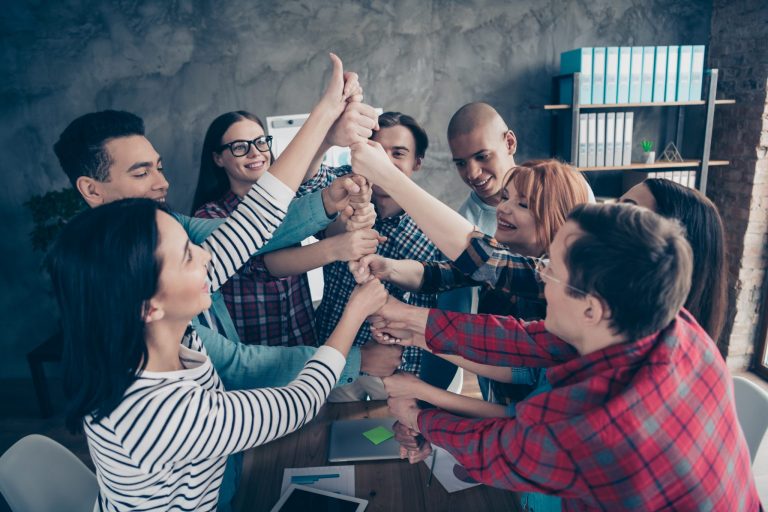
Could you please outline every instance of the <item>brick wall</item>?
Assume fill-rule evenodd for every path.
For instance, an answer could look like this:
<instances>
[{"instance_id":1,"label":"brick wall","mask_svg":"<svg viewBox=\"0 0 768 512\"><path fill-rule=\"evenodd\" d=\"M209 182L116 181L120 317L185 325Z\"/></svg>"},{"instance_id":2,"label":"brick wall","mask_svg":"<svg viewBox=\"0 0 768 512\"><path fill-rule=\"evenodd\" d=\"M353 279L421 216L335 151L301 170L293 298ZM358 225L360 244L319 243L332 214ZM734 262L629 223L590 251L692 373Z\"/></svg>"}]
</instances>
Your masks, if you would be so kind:
<instances>
[{"instance_id":1,"label":"brick wall","mask_svg":"<svg viewBox=\"0 0 768 512\"><path fill-rule=\"evenodd\" d=\"M729 307L726 328L718 344L731 369L744 370L750 365L758 335L759 317L762 301L768 300L768 291L763 289L768 261L768 96L768 52L765 47L768 36L768 11L763 0L714 0L713 5L708 65L721 71L717 97L736 99L736 105L719 107L716 112L712 144L712 158L731 160L731 166L711 168L707 193L720 209L725 225L729 280Z\"/></svg>"}]
</instances>

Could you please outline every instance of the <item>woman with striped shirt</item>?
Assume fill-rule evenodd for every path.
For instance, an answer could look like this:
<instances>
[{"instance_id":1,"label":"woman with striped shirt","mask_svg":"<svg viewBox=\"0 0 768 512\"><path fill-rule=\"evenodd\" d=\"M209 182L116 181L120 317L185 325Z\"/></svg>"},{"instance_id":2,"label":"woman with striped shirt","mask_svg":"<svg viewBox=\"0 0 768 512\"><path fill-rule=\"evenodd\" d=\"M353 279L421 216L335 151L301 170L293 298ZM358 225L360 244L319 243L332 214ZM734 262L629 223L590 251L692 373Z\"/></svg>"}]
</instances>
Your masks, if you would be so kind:
<instances>
[{"instance_id":1,"label":"woman with striped shirt","mask_svg":"<svg viewBox=\"0 0 768 512\"><path fill-rule=\"evenodd\" d=\"M282 220L299 180L278 165L253 186L235 213L198 247L190 242L182 226L155 201L148 199L124 199L85 212L66 225L50 255L49 268L62 315L65 344L65 389L71 398L66 419L70 429L84 428L100 488L97 510L215 510L227 455L262 444L298 429L315 415L339 376L354 337L362 322L386 302L386 292L378 281L359 288L349 302L346 313L324 347L319 348L295 380L285 387L226 392L189 321L211 305L210 292L219 288L269 237ZM345 97L341 66L337 60L331 84L299 137L306 146L301 149L313 153L325 132L342 111Z\"/></svg>"}]
</instances>

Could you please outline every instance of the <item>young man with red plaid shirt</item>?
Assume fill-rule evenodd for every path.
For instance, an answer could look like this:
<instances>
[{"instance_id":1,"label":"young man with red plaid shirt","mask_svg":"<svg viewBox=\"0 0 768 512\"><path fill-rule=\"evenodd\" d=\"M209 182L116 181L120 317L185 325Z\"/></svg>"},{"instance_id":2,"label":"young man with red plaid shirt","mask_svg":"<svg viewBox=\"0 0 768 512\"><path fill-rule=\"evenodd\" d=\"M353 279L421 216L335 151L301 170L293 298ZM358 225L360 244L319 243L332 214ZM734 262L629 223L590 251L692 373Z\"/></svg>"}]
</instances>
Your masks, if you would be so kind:
<instances>
[{"instance_id":1,"label":"young man with red plaid shirt","mask_svg":"<svg viewBox=\"0 0 768 512\"><path fill-rule=\"evenodd\" d=\"M399 420L398 437L413 462L425 457L430 444L416 445L415 434L450 451L477 481L516 491L536 491L561 496L565 510L762 510L751 470L749 452L735 412L732 379L714 343L686 310L681 309L690 288L692 255L680 227L647 210L627 205L583 205L575 209L552 243L549 264L538 269L545 286L547 309L546 320L527 323L508 317L441 312L390 301L380 313L378 340L416 345L434 352L456 354L484 364L546 367L552 389L518 402L515 418L471 419L436 410L419 410L414 400L390 399L390 410Z\"/></svg>"}]
</instances>

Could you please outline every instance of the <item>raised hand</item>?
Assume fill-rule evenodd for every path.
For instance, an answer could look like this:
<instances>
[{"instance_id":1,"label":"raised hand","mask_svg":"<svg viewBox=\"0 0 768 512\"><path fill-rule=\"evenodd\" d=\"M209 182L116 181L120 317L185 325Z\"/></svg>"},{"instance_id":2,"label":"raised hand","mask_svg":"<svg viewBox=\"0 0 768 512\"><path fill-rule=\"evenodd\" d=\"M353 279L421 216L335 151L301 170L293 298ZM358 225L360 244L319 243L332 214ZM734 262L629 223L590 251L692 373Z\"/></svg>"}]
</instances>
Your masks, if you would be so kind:
<instances>
[{"instance_id":1,"label":"raised hand","mask_svg":"<svg viewBox=\"0 0 768 512\"><path fill-rule=\"evenodd\" d=\"M371 228L374 226L377 217L375 209L371 203L367 203L362 206L355 207L350 204L352 210L351 215L349 215L345 222L345 231L352 231Z\"/></svg>"},{"instance_id":2,"label":"raised hand","mask_svg":"<svg viewBox=\"0 0 768 512\"><path fill-rule=\"evenodd\" d=\"M358 142L350 146L351 152L351 161L352 167L355 173L362 175L371 183L379 185L386 189L383 184L387 177L401 173L392 163L382 146L378 143L374 141L369 140L364 142Z\"/></svg>"},{"instance_id":3,"label":"raised hand","mask_svg":"<svg viewBox=\"0 0 768 512\"><path fill-rule=\"evenodd\" d=\"M337 118L341 115L347 105L348 100L352 98L358 97L362 98L362 89L359 84L357 74L348 72L344 74L342 60L332 52L329 55L333 66L331 76L319 104L325 105Z\"/></svg>"},{"instance_id":4,"label":"raised hand","mask_svg":"<svg viewBox=\"0 0 768 512\"><path fill-rule=\"evenodd\" d=\"M324 207L328 216L338 212L343 212L348 208L351 216L353 208L350 204L350 200L361 193L361 187L356 181L349 177L342 177L335 180L327 187L323 189L321 193Z\"/></svg>"},{"instance_id":5,"label":"raised hand","mask_svg":"<svg viewBox=\"0 0 768 512\"><path fill-rule=\"evenodd\" d=\"M377 280L372 280L364 284L356 286L352 293L346 306L347 310L352 310L356 314L365 318L374 314L385 304L389 295L387 291L381 282Z\"/></svg>"},{"instance_id":6,"label":"raised hand","mask_svg":"<svg viewBox=\"0 0 768 512\"><path fill-rule=\"evenodd\" d=\"M371 137L374 130L378 130L378 117L374 108L366 104L359 102L348 102L342 114L332 126L325 138L325 143L330 146L348 147L357 142L363 142Z\"/></svg>"}]
</instances>

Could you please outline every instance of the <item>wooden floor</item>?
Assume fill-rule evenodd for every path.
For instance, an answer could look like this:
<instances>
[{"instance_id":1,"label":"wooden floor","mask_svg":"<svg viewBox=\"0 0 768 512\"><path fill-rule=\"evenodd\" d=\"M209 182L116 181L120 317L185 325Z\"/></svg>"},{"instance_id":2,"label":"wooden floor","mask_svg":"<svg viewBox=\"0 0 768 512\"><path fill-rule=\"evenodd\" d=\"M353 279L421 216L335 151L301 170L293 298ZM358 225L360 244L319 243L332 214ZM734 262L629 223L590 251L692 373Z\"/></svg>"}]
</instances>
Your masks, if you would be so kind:
<instances>
[{"instance_id":1,"label":"wooden floor","mask_svg":"<svg viewBox=\"0 0 768 512\"><path fill-rule=\"evenodd\" d=\"M92 469L93 467L84 437L80 435L72 435L65 428L63 424L63 409L61 405L55 406L56 413L53 417L46 419L41 419L31 380L0 380L0 454L4 452L17 441L27 435L35 433L44 435L57 441L70 450ZM462 394L475 397L481 397L475 376L465 371ZM49 384L54 404L63 404L63 399L58 382L52 380ZM4 500L0 496L0 512L10 512Z\"/></svg>"}]
</instances>

